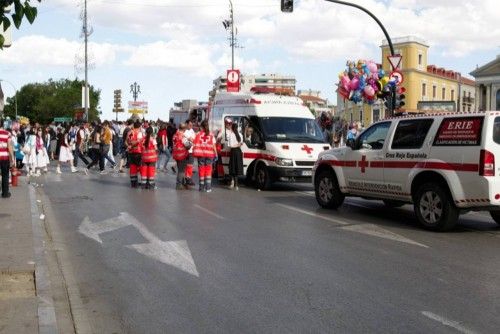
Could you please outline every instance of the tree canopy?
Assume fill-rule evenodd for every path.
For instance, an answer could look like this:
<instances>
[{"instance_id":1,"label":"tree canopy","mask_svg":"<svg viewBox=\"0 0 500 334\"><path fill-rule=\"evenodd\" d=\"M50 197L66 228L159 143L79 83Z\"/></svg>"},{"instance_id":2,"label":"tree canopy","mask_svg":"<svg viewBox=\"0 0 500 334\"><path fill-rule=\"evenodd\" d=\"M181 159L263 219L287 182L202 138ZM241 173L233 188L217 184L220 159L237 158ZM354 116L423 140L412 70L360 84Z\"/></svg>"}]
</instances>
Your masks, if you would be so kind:
<instances>
[{"instance_id":1,"label":"tree canopy","mask_svg":"<svg viewBox=\"0 0 500 334\"><path fill-rule=\"evenodd\" d=\"M0 0L0 23L3 28L3 32L0 28L0 49L2 49L5 41L3 34L11 25L13 23L16 28L19 29L21 25L23 18L25 17L31 25L33 23L37 15L37 8L30 5L30 0ZM5 10L9 5L13 5L13 8L10 13L6 13ZM34 3L36 1L41 2L41 0L33 0Z\"/></svg>"},{"instance_id":2,"label":"tree canopy","mask_svg":"<svg viewBox=\"0 0 500 334\"><path fill-rule=\"evenodd\" d=\"M34 121L44 124L51 122L56 117L74 117L76 111L81 107L82 97L82 86L84 86L84 82L77 79L73 80L63 79L56 81L51 79L43 83L32 83L25 85L16 93L18 108L18 116L25 116ZM90 86L89 93L90 97L89 116L89 120L95 120L100 116L97 109L100 99L100 90L96 90L93 86ZM11 97L6 100L7 103L4 110L5 115L12 117L15 115L15 98Z\"/></svg>"}]
</instances>

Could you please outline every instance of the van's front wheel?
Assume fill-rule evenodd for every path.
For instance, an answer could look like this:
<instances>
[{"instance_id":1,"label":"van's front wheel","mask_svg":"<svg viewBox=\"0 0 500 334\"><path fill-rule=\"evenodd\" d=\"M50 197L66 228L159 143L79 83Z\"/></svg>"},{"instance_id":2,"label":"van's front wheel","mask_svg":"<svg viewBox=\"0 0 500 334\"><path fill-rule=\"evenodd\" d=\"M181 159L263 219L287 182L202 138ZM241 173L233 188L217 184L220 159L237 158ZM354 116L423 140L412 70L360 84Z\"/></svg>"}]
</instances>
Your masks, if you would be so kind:
<instances>
[{"instance_id":1,"label":"van's front wheel","mask_svg":"<svg viewBox=\"0 0 500 334\"><path fill-rule=\"evenodd\" d=\"M333 172L326 170L319 173L315 179L315 193L316 199L319 205L324 208L335 209L342 205L344 201L345 196L340 190L337 179Z\"/></svg>"},{"instance_id":2,"label":"van's front wheel","mask_svg":"<svg viewBox=\"0 0 500 334\"><path fill-rule=\"evenodd\" d=\"M452 229L458 220L459 212L452 201L451 197L445 189L440 185L432 183L426 183L419 187L414 197L414 210L418 220L422 225L428 229L436 231L446 231Z\"/></svg>"},{"instance_id":3,"label":"van's front wheel","mask_svg":"<svg viewBox=\"0 0 500 334\"><path fill-rule=\"evenodd\" d=\"M257 188L263 190L268 190L271 186L271 178L269 172L267 168L263 163L259 163L257 166L255 173L255 183Z\"/></svg>"}]
</instances>

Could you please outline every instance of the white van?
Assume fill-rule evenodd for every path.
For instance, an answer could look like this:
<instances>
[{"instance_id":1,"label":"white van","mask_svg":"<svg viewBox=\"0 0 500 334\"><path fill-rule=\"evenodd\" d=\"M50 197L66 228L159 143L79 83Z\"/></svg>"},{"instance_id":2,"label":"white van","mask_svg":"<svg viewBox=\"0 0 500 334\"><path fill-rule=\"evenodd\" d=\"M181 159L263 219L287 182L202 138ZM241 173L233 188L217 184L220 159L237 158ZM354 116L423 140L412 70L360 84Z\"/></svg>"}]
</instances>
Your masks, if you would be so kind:
<instances>
[{"instance_id":1,"label":"white van","mask_svg":"<svg viewBox=\"0 0 500 334\"><path fill-rule=\"evenodd\" d=\"M274 181L295 182L309 182L312 177L312 168L320 152L331 148L329 144L325 142L323 135L313 115L300 98L293 96L287 96L271 94L231 93L217 93L209 116L210 128L215 133L225 131L224 122L227 117L231 118L233 122L238 124L238 129L244 140L242 148L244 161L244 172L248 181L253 182L260 189L268 189ZM223 147L221 156L225 174L228 174L229 148Z\"/></svg>"},{"instance_id":2,"label":"white van","mask_svg":"<svg viewBox=\"0 0 500 334\"><path fill-rule=\"evenodd\" d=\"M355 196L381 200L389 207L397 207L407 203L413 204L416 218L424 227L434 230L449 230L456 224L459 214L469 211L489 211L494 221L500 224L500 111L490 111L483 113L452 113L403 117L383 120L372 125L359 135L355 142L349 147L330 150L321 154L314 168L314 183L317 201L323 208L338 208L346 196Z\"/></svg>"}]
</instances>

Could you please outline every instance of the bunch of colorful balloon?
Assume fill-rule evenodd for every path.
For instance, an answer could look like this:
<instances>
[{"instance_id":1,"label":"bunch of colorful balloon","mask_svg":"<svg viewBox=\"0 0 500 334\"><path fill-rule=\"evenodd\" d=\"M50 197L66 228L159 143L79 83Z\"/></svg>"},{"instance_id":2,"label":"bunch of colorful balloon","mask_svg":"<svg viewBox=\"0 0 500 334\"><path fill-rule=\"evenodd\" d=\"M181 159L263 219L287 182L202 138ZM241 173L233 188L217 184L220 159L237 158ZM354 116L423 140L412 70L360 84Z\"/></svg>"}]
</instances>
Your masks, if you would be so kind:
<instances>
[{"instance_id":1,"label":"bunch of colorful balloon","mask_svg":"<svg viewBox=\"0 0 500 334\"><path fill-rule=\"evenodd\" d=\"M359 60L357 63L350 61L347 62L345 71L344 71L339 74L338 92L344 98L357 103L362 102L370 104L373 104L377 98L384 99L390 96L391 88L396 85L395 81L389 79L384 70L380 69L374 61Z\"/></svg>"}]
</instances>

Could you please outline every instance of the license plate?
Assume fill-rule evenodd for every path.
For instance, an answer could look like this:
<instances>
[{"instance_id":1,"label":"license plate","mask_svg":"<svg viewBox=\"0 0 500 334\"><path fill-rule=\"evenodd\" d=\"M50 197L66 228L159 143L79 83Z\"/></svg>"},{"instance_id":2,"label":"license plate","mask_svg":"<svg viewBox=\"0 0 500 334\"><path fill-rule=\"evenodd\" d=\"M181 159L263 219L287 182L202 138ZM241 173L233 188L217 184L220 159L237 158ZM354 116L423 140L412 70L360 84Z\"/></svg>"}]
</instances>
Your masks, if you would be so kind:
<instances>
[{"instance_id":1,"label":"license plate","mask_svg":"<svg viewBox=\"0 0 500 334\"><path fill-rule=\"evenodd\" d=\"M312 176L312 171L310 170L306 170L308 171L302 171L301 175L304 176Z\"/></svg>"}]
</instances>

